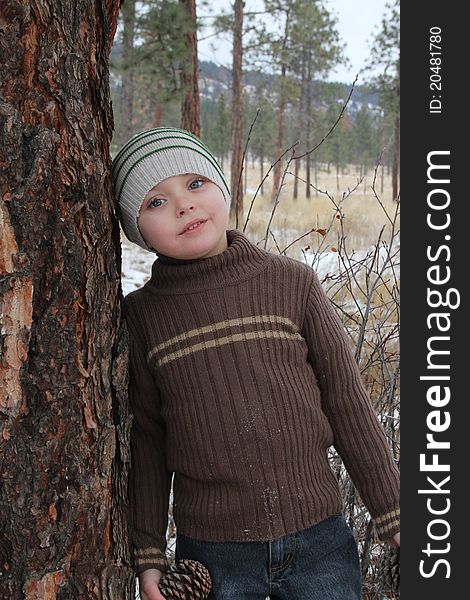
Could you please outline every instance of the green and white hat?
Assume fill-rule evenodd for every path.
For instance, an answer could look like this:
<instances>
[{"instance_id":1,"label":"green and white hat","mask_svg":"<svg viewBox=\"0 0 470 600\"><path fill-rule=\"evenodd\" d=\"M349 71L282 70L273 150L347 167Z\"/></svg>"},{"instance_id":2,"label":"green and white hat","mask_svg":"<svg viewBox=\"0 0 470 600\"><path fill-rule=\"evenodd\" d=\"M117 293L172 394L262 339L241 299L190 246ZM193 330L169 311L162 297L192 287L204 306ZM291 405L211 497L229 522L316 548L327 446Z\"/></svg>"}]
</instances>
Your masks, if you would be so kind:
<instances>
[{"instance_id":1,"label":"green and white hat","mask_svg":"<svg viewBox=\"0 0 470 600\"><path fill-rule=\"evenodd\" d=\"M144 131L132 137L122 148L113 160L112 175L119 219L126 235L129 240L148 250L147 246L137 226L137 220L144 198L153 187L165 179L174 176L190 173L201 175L215 183L221 189L228 207L230 206L231 196L221 168L210 150L194 135L184 130L172 128L152 128Z\"/></svg>"}]
</instances>

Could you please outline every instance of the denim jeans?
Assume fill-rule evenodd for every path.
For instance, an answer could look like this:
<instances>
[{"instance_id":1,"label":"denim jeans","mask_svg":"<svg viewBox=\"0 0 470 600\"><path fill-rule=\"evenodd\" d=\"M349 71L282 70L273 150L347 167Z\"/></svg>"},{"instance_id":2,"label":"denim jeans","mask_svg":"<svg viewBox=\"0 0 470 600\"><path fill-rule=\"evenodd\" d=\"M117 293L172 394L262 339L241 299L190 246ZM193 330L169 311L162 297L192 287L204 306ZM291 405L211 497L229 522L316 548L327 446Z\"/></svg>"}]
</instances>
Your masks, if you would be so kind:
<instances>
[{"instance_id":1,"label":"denim jeans","mask_svg":"<svg viewBox=\"0 0 470 600\"><path fill-rule=\"evenodd\" d=\"M267 542L233 542L225 543L200 541L178 534L176 545L176 560L185 558L198 560L208 568L212 579L212 590L209 600L264 600L268 597L274 600L361 600L361 580L357 544L351 531L342 515L335 515L306 530Z\"/></svg>"}]
</instances>

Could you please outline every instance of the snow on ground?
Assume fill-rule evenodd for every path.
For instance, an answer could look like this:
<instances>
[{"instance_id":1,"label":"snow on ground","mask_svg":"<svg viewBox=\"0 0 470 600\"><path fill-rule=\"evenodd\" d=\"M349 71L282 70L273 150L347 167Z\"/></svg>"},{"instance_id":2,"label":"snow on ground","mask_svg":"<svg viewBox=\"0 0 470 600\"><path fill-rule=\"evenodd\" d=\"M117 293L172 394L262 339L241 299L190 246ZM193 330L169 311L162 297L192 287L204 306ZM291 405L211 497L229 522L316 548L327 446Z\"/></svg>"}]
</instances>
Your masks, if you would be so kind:
<instances>
[{"instance_id":1,"label":"snow on ground","mask_svg":"<svg viewBox=\"0 0 470 600\"><path fill-rule=\"evenodd\" d=\"M144 285L151 275L152 264L156 259L156 255L130 242L122 234L122 282L123 294L126 295ZM341 265L338 253L329 251L316 255L310 250L303 252L299 249L296 259L313 267L321 279L328 274L332 275L345 270L345 266ZM380 270L389 259L387 246L380 246L379 255L376 265ZM373 247L365 251L354 252L353 263L357 263L369 256L368 261L372 260ZM399 264L394 266L395 274L399 277Z\"/></svg>"},{"instance_id":2,"label":"snow on ground","mask_svg":"<svg viewBox=\"0 0 470 600\"><path fill-rule=\"evenodd\" d=\"M130 242L122 235L121 237L122 245L122 287L124 296L144 285L151 275L152 264L156 259L156 255Z\"/></svg>"},{"instance_id":3,"label":"snow on ground","mask_svg":"<svg viewBox=\"0 0 470 600\"><path fill-rule=\"evenodd\" d=\"M390 248L384 244L378 248L377 254L374 247L359 251L355 251L349 255L349 259L346 259L344 264L338 253L329 251L316 254L310 250L303 253L299 253L298 260L306 263L314 268L320 278L328 274L336 274L340 272L344 272L347 268L361 265L362 264L366 265L374 271L383 271L383 276L390 275L390 271L392 266L397 278L400 273L399 256L394 256L399 247Z\"/></svg>"}]
</instances>

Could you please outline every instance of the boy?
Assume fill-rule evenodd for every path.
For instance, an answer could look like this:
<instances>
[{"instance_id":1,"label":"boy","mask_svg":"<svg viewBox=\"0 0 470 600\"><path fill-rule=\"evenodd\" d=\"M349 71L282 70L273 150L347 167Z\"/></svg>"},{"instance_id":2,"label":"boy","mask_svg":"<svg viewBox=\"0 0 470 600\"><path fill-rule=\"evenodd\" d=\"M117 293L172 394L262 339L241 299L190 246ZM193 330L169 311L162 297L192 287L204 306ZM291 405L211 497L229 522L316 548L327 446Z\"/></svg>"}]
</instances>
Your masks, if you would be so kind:
<instances>
[{"instance_id":1,"label":"boy","mask_svg":"<svg viewBox=\"0 0 470 600\"><path fill-rule=\"evenodd\" d=\"M264 600L267 595L283 600L354 600L362 597L356 542L341 513L342 505L338 484L328 462L327 448L334 444L370 512L380 538L399 544L399 507L398 474L348 346L347 337L312 269L300 262L260 250L238 231L227 231L230 194L222 172L214 157L198 138L180 129L158 128L142 132L127 143L113 161L113 176L121 223L128 239L157 254L149 283L125 297L125 313L130 335L130 396L133 415L130 495L132 539L135 565L143 600L163 600L157 584L166 565L165 541L170 483L174 473L174 515L177 528L176 557L196 559L208 567L214 586L210 597L219 600Z\"/></svg>"}]
</instances>

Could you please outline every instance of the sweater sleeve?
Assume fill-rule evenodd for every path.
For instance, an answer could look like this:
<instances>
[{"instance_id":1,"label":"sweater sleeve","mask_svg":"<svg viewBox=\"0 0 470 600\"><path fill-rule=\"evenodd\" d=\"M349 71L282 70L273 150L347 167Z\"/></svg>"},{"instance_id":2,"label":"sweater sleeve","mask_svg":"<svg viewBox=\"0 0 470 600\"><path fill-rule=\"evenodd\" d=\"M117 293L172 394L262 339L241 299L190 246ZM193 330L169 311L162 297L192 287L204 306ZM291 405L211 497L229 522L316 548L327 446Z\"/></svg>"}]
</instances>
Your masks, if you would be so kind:
<instances>
[{"instance_id":1,"label":"sweater sleeve","mask_svg":"<svg viewBox=\"0 0 470 600\"><path fill-rule=\"evenodd\" d=\"M303 332L309 348L309 361L312 365L321 391L323 409L333 430L334 444L375 523L377 534L381 540L389 539L400 530L399 521L399 477L382 427L373 409L359 370L349 346L349 341L343 326L324 291L314 271L306 309Z\"/></svg>"},{"instance_id":2,"label":"sweater sleeve","mask_svg":"<svg viewBox=\"0 0 470 600\"><path fill-rule=\"evenodd\" d=\"M171 474L166 468L165 453L165 425L161 415L161 399L152 374L149 370L144 350L130 327L128 326L130 338L129 396L133 420L131 432L131 464L129 484L130 523L133 552L134 568L137 575L147 569L154 568L165 571L169 565L165 554Z\"/></svg>"}]
</instances>

